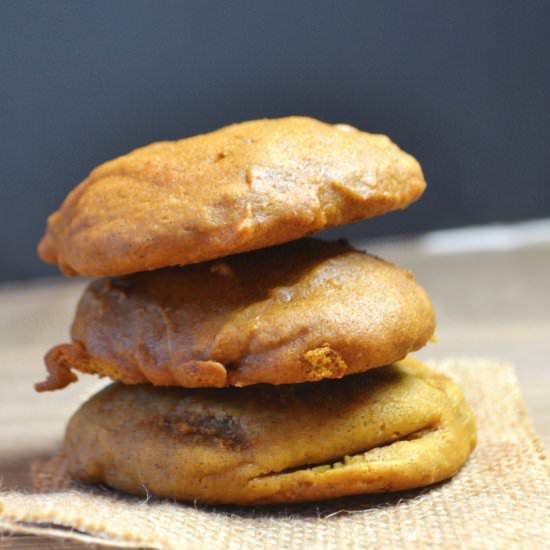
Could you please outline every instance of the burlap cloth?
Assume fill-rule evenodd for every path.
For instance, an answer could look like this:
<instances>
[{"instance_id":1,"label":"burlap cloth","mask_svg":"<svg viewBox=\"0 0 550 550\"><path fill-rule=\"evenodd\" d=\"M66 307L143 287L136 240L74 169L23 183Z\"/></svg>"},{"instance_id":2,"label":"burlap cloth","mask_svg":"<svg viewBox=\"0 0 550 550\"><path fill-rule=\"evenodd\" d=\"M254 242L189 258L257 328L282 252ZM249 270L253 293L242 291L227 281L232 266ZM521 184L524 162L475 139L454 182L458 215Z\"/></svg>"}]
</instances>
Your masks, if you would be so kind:
<instances>
[{"instance_id":1,"label":"burlap cloth","mask_svg":"<svg viewBox=\"0 0 550 550\"><path fill-rule=\"evenodd\" d=\"M449 374L464 387L467 398L478 418L479 444L468 463L453 480L424 490L394 495L354 497L325 503L264 509L217 508L189 505L157 500L129 498L106 488L91 489L71 482L66 476L62 455L33 468L37 494L0 493L0 529L69 538L124 547L236 549L247 548L418 548L429 547L462 548L550 548L550 468L541 443L531 428L512 367L506 364L491 361L450 360L431 365Z\"/></svg>"}]
</instances>

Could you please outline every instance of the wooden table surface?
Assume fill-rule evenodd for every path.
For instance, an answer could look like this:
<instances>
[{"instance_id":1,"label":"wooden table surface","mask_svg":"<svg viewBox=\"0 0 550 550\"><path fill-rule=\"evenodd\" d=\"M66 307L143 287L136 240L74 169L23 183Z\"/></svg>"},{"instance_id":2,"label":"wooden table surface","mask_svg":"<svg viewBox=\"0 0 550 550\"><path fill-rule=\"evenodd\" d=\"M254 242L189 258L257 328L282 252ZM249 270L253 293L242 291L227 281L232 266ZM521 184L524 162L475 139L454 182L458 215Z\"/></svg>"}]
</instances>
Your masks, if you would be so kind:
<instances>
[{"instance_id":1,"label":"wooden table surface","mask_svg":"<svg viewBox=\"0 0 550 550\"><path fill-rule=\"evenodd\" d=\"M417 355L427 358L458 356L499 358L515 363L521 388L535 427L549 449L550 441L550 232L548 238L525 244L498 246L501 250L482 249L477 251L442 245L436 238L370 242L369 250L412 270L431 295L438 314L438 343L430 345ZM37 458L49 455L59 444L67 419L81 401L92 393L100 383L93 377L81 375L81 381L62 391L45 394L36 394L31 386L45 375L41 357L50 346L67 340L68 328L75 305L85 283L75 279L58 279L0 287L0 476L4 489L30 489L29 466ZM0 548L81 548L83 544L37 537L7 535L0 538Z\"/></svg>"}]
</instances>

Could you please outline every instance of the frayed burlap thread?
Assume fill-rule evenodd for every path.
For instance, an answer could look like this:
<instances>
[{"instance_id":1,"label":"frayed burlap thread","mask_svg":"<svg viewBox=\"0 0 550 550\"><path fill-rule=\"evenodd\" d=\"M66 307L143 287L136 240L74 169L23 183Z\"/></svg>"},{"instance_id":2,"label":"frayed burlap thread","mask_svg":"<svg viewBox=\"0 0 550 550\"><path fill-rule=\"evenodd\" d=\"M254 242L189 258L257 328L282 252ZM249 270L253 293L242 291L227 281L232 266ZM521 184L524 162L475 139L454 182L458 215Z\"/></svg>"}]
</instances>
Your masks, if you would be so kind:
<instances>
[{"instance_id":1,"label":"frayed burlap thread","mask_svg":"<svg viewBox=\"0 0 550 550\"><path fill-rule=\"evenodd\" d=\"M512 367L499 362L484 360L446 360L430 365L449 374L464 387L466 396L478 419L479 443L470 460L454 479L430 488L401 494L355 497L324 503L253 509L196 506L151 498L143 499L131 498L103 487L93 489L71 482L66 473L64 460L61 454L47 462L35 465L33 472L37 493L0 493L0 529L68 538L113 546L158 548L259 549L314 548L339 549L366 548L550 548L550 468L541 443L531 428Z\"/></svg>"}]
</instances>

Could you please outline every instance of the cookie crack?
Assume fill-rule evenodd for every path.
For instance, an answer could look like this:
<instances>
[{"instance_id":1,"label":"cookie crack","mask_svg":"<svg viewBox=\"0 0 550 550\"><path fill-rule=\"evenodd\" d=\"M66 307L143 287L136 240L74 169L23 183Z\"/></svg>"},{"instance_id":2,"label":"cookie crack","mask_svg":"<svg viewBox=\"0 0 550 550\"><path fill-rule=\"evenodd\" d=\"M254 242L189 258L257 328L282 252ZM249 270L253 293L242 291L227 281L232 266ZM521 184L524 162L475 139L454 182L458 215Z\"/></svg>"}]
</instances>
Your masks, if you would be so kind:
<instances>
[{"instance_id":1,"label":"cookie crack","mask_svg":"<svg viewBox=\"0 0 550 550\"><path fill-rule=\"evenodd\" d=\"M359 464L362 462L369 462L365 458L366 454L375 449L381 449L400 442L414 441L437 431L442 427L439 421L413 431L405 433L394 432L392 438L383 444L371 446L351 455L344 455L340 460L328 462L311 463L288 468L278 471L272 471L260 474L249 480L248 483L269 478L273 478L284 475L290 475L295 473L309 471L320 474L328 471Z\"/></svg>"}]
</instances>

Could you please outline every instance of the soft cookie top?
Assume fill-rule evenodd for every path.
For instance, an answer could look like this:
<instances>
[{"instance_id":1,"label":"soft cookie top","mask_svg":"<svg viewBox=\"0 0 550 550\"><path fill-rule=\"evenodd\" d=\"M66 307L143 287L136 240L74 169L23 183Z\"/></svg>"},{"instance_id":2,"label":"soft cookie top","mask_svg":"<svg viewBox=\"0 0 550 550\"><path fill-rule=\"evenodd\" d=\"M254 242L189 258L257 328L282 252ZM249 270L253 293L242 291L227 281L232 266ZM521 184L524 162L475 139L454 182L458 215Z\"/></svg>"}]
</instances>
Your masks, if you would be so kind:
<instances>
[{"instance_id":1,"label":"soft cookie top","mask_svg":"<svg viewBox=\"0 0 550 550\"><path fill-rule=\"evenodd\" d=\"M435 324L434 313L428 296L411 274L377 258L357 251L342 243L303 239L291 243L203 263L93 281L83 294L71 330L72 342L54 347L45 358L50 375L47 381L37 386L39 390L58 389L77 379L72 370L103 375L130 384L149 382L156 385L203 387L243 386L260 383L285 384L336 378L389 364L422 347L434 333Z\"/></svg>"},{"instance_id":2,"label":"soft cookie top","mask_svg":"<svg viewBox=\"0 0 550 550\"><path fill-rule=\"evenodd\" d=\"M418 162L383 135L368 134L345 124L330 125L305 116L251 121L232 125L213 132L172 142L155 143L100 165L68 195L59 210L50 216L46 232L39 245L39 255L45 261L57 264L65 274L91 276L120 275L166 267L200 262L293 240L329 227L357 221L407 206L421 195L426 185Z\"/></svg>"}]
</instances>

